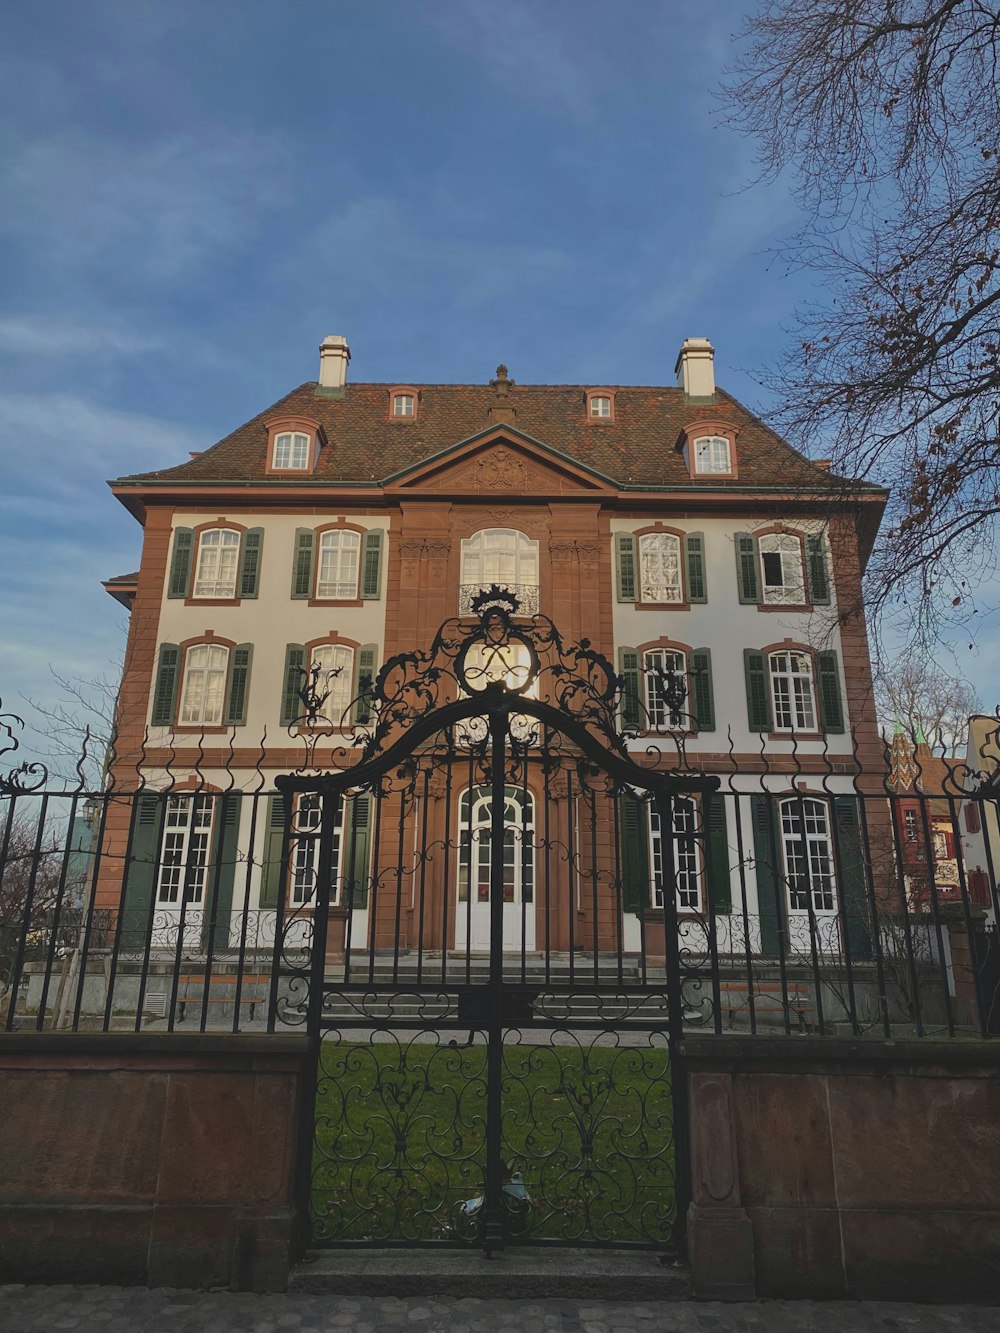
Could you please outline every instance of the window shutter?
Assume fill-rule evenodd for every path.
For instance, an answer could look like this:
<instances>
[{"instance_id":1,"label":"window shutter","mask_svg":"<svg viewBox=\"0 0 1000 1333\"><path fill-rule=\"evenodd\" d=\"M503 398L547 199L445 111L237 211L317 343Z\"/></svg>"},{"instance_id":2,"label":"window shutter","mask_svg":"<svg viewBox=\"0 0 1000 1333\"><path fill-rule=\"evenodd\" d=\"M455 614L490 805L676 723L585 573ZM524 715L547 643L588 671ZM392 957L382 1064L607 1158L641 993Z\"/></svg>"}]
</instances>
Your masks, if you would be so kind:
<instances>
[{"instance_id":1,"label":"window shutter","mask_svg":"<svg viewBox=\"0 0 1000 1333\"><path fill-rule=\"evenodd\" d=\"M783 918L783 906L780 875L773 863L772 840L772 805L769 797L763 794L754 794L750 796L761 943L761 953L766 956L778 956L781 946L781 936L779 924Z\"/></svg>"},{"instance_id":2,"label":"window shutter","mask_svg":"<svg viewBox=\"0 0 1000 1333\"><path fill-rule=\"evenodd\" d=\"M131 952L144 950L153 894L157 876L158 852L161 839L166 800L155 794L143 794L135 797L132 812L132 834L131 855L126 869L122 917L119 934L121 947Z\"/></svg>"},{"instance_id":3,"label":"window shutter","mask_svg":"<svg viewBox=\"0 0 1000 1333\"><path fill-rule=\"evenodd\" d=\"M365 533L363 558L362 598L366 600L380 598L383 530L370 530Z\"/></svg>"},{"instance_id":4,"label":"window shutter","mask_svg":"<svg viewBox=\"0 0 1000 1333\"><path fill-rule=\"evenodd\" d=\"M837 654L833 651L825 651L817 654L819 682L819 709L822 727L827 732L833 734L842 734L845 728L839 677Z\"/></svg>"},{"instance_id":5,"label":"window shutter","mask_svg":"<svg viewBox=\"0 0 1000 1333\"><path fill-rule=\"evenodd\" d=\"M238 854L238 840L241 804L241 793L232 792L219 796L209 796L213 803L213 854L206 883L208 893L213 896L203 917L203 938L206 949L211 938L215 955L228 948L233 891Z\"/></svg>"},{"instance_id":6,"label":"window shutter","mask_svg":"<svg viewBox=\"0 0 1000 1333\"><path fill-rule=\"evenodd\" d=\"M755 539L748 533L736 533L735 538L735 549L738 578L739 598L740 603L755 604L759 601L756 544Z\"/></svg>"},{"instance_id":7,"label":"window shutter","mask_svg":"<svg viewBox=\"0 0 1000 1333\"><path fill-rule=\"evenodd\" d=\"M310 529L296 529L291 594L292 599L307 599L312 596L313 586L313 566L315 539L315 533Z\"/></svg>"},{"instance_id":8,"label":"window shutter","mask_svg":"<svg viewBox=\"0 0 1000 1333\"><path fill-rule=\"evenodd\" d=\"M868 920L868 906L866 888L866 873L857 798L852 796L839 796L833 800L833 812L839 856L840 883L839 888L851 958L855 960L871 958L872 949Z\"/></svg>"},{"instance_id":9,"label":"window shutter","mask_svg":"<svg viewBox=\"0 0 1000 1333\"><path fill-rule=\"evenodd\" d=\"M151 716L151 725L164 726L173 726L175 719L178 693L180 650L178 645L164 643L160 645Z\"/></svg>"},{"instance_id":10,"label":"window shutter","mask_svg":"<svg viewBox=\"0 0 1000 1333\"><path fill-rule=\"evenodd\" d=\"M371 719L372 701L377 649L376 645L363 645L355 655L355 674L353 694L355 700L354 723L365 724Z\"/></svg>"},{"instance_id":11,"label":"window shutter","mask_svg":"<svg viewBox=\"0 0 1000 1333\"><path fill-rule=\"evenodd\" d=\"M830 604L831 599L826 557L825 543L821 534L809 534L806 538L806 561L810 600L815 605L825 605Z\"/></svg>"},{"instance_id":12,"label":"window shutter","mask_svg":"<svg viewBox=\"0 0 1000 1333\"><path fill-rule=\"evenodd\" d=\"M167 597L171 599L181 599L189 597L194 539L193 528L177 528L174 532L170 571L168 579Z\"/></svg>"},{"instance_id":13,"label":"window shutter","mask_svg":"<svg viewBox=\"0 0 1000 1333\"><path fill-rule=\"evenodd\" d=\"M622 907L625 912L642 913L649 904L650 877L649 871L648 822L648 806L629 791L619 797L620 855L622 886Z\"/></svg>"},{"instance_id":14,"label":"window shutter","mask_svg":"<svg viewBox=\"0 0 1000 1333\"><path fill-rule=\"evenodd\" d=\"M705 860L709 903L716 914L729 914L732 909L732 901L729 848L724 796L716 791L704 795L702 809L705 837Z\"/></svg>"},{"instance_id":15,"label":"window shutter","mask_svg":"<svg viewBox=\"0 0 1000 1333\"><path fill-rule=\"evenodd\" d=\"M687 600L693 604L707 602L707 582L704 537L702 533L688 533L685 538L686 565L687 571Z\"/></svg>"},{"instance_id":16,"label":"window shutter","mask_svg":"<svg viewBox=\"0 0 1000 1333\"><path fill-rule=\"evenodd\" d=\"M242 538L238 587L239 598L254 599L258 597L260 571L263 537L263 528L254 528L244 533Z\"/></svg>"},{"instance_id":17,"label":"window shutter","mask_svg":"<svg viewBox=\"0 0 1000 1333\"><path fill-rule=\"evenodd\" d=\"M345 814L350 830L344 867L346 879L340 901L346 906L358 909L368 907L369 872L373 797L370 793L362 792L355 795Z\"/></svg>"},{"instance_id":18,"label":"window shutter","mask_svg":"<svg viewBox=\"0 0 1000 1333\"><path fill-rule=\"evenodd\" d=\"M250 677L253 649L252 644L242 644L234 648L230 653L227 698L227 705L223 720L225 726L240 726L246 723Z\"/></svg>"},{"instance_id":19,"label":"window shutter","mask_svg":"<svg viewBox=\"0 0 1000 1333\"><path fill-rule=\"evenodd\" d=\"M276 909L278 904L282 873L282 854L283 846L285 798L281 795L270 795L268 799L259 903L260 909Z\"/></svg>"},{"instance_id":20,"label":"window shutter","mask_svg":"<svg viewBox=\"0 0 1000 1333\"><path fill-rule=\"evenodd\" d=\"M693 651L691 657L691 696L689 708L695 727L699 732L715 731L714 693L711 672L711 654L709 648L701 648Z\"/></svg>"},{"instance_id":21,"label":"window shutter","mask_svg":"<svg viewBox=\"0 0 1000 1333\"><path fill-rule=\"evenodd\" d=\"M641 691L641 675L639 655L635 648L621 647L618 652L619 671L622 677L621 724L624 729L642 730L644 725L644 714Z\"/></svg>"},{"instance_id":22,"label":"window shutter","mask_svg":"<svg viewBox=\"0 0 1000 1333\"><path fill-rule=\"evenodd\" d=\"M286 648L281 713L281 725L290 726L302 715L303 707L299 693L304 681L303 670L305 662L305 648L298 644L288 644Z\"/></svg>"},{"instance_id":23,"label":"window shutter","mask_svg":"<svg viewBox=\"0 0 1000 1333\"><path fill-rule=\"evenodd\" d=\"M759 732L770 731L772 727L769 685L765 660L763 653L755 650L744 649L744 660L749 730Z\"/></svg>"},{"instance_id":24,"label":"window shutter","mask_svg":"<svg viewBox=\"0 0 1000 1333\"><path fill-rule=\"evenodd\" d=\"M616 534L615 541L617 600L621 602L634 602L636 598L636 572L635 539L631 534Z\"/></svg>"}]
</instances>

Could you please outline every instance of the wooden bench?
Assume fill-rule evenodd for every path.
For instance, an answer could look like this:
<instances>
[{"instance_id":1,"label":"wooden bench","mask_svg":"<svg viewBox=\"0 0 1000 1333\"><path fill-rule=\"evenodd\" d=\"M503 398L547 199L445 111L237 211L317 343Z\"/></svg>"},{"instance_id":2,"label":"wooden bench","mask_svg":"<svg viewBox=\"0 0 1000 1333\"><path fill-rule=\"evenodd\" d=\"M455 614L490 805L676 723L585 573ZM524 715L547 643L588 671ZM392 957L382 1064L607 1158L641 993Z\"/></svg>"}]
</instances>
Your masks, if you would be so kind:
<instances>
[{"instance_id":1,"label":"wooden bench","mask_svg":"<svg viewBox=\"0 0 1000 1333\"><path fill-rule=\"evenodd\" d=\"M240 1008L249 1008L249 1017L252 1022L258 1005L266 1003L271 981L270 974L245 974L240 981L236 974L213 974L208 978L209 1004L234 1003L238 982L240 986ZM187 1004L200 1005L204 1003L206 978L202 973L178 976L177 1015L180 1022L185 1021ZM228 994L218 994L223 989L228 989Z\"/></svg>"},{"instance_id":2,"label":"wooden bench","mask_svg":"<svg viewBox=\"0 0 1000 1333\"><path fill-rule=\"evenodd\" d=\"M749 1011L751 995L753 999L756 1015L758 1002L763 1001L767 1004L775 1004L781 1012L787 1007L790 1016L794 1016L801 1031L807 1027L807 1016L815 1013L811 989L807 982L789 981L783 986L781 980L754 981L756 982L720 980L720 1011L730 1014L730 1021L734 1015L745 1010ZM777 1012L766 1008L768 1014Z\"/></svg>"}]
</instances>

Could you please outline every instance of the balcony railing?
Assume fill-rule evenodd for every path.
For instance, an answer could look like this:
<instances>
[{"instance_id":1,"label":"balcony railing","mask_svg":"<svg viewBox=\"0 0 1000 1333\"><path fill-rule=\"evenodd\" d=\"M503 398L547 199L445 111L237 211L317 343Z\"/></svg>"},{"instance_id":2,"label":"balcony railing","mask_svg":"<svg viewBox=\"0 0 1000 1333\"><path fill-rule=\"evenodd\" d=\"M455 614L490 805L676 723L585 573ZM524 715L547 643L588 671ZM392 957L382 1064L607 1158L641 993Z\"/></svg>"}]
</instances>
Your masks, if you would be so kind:
<instances>
[{"instance_id":1,"label":"balcony railing","mask_svg":"<svg viewBox=\"0 0 1000 1333\"><path fill-rule=\"evenodd\" d=\"M497 586L514 595L519 602L518 615L533 615L538 613L540 601L538 584L520 583L511 583L498 581ZM459 615L473 615L473 600L482 592L486 592L491 585L478 583L461 584L459 588Z\"/></svg>"}]
</instances>

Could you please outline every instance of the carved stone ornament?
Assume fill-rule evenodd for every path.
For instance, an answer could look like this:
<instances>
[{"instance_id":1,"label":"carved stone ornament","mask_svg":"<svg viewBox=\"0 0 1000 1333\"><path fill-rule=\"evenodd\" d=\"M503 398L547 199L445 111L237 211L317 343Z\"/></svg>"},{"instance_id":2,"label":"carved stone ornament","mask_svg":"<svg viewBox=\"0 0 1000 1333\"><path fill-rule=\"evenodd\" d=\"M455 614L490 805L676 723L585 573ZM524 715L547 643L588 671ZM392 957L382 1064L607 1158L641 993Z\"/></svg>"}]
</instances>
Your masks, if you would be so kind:
<instances>
[{"instance_id":1,"label":"carved stone ornament","mask_svg":"<svg viewBox=\"0 0 1000 1333\"><path fill-rule=\"evenodd\" d=\"M514 452L504 447L492 451L478 461L476 472L477 486L483 490L523 490L527 488L528 474L524 461Z\"/></svg>"}]
</instances>

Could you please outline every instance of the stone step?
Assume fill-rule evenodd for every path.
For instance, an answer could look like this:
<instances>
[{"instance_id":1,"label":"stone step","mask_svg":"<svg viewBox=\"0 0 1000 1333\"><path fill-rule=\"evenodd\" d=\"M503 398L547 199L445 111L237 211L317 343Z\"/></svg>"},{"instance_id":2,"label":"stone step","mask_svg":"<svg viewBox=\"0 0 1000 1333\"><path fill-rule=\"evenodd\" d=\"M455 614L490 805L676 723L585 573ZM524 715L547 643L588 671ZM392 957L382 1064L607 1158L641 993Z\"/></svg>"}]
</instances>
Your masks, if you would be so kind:
<instances>
[{"instance_id":1,"label":"stone step","mask_svg":"<svg viewBox=\"0 0 1000 1333\"><path fill-rule=\"evenodd\" d=\"M689 1269L676 1259L649 1251L561 1247L511 1247L489 1260L480 1249L444 1249L429 1245L410 1249L342 1249L310 1253L291 1273L288 1288L289 1294L326 1294L346 1296L413 1296L498 1299L548 1299L557 1298L644 1301L690 1300L693 1296Z\"/></svg>"}]
</instances>

